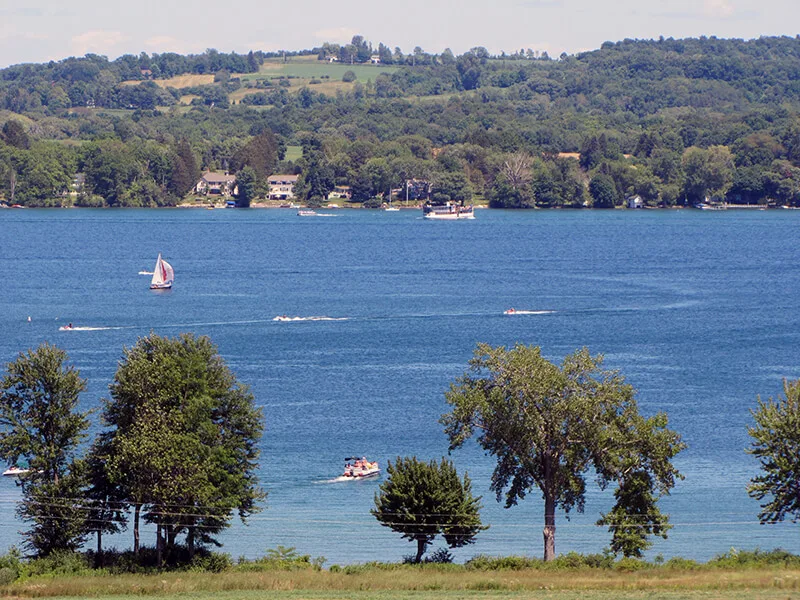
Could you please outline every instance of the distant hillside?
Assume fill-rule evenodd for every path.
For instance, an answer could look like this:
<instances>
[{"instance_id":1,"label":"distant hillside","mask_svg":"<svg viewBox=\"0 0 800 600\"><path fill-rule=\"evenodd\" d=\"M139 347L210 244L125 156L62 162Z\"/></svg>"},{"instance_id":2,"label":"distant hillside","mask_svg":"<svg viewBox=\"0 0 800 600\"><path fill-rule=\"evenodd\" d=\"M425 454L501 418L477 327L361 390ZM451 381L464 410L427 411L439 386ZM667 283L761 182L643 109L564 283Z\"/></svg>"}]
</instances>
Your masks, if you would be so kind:
<instances>
[{"instance_id":1,"label":"distant hillside","mask_svg":"<svg viewBox=\"0 0 800 600\"><path fill-rule=\"evenodd\" d=\"M188 190L186 171L170 188L171 162L182 139L189 145L199 167L220 170L258 166L252 194L264 194L267 166L246 149L262 134L271 134L278 156L270 168L301 175L298 191L301 198L319 197L336 185L351 187L354 201L376 206L411 178L428 182L437 200L483 197L496 206L619 206L629 196L638 196L647 205L670 205L699 202L708 197L740 203L800 204L800 38L775 37L752 40L695 39L625 40L577 55L554 58L529 50L495 57L479 46L461 55L427 53L418 48L409 55L355 35L351 44L277 53L222 54L212 49L200 55L159 54L121 57L113 61L94 55L37 65L18 65L0 71L0 193L33 203L71 203L149 205L178 202ZM116 179L92 174L106 151L123 161L112 170ZM76 168L87 175L80 193L69 193ZM51 161L52 181L41 177L43 156ZM303 147L302 155L287 161L282 148Z\"/></svg>"}]
</instances>

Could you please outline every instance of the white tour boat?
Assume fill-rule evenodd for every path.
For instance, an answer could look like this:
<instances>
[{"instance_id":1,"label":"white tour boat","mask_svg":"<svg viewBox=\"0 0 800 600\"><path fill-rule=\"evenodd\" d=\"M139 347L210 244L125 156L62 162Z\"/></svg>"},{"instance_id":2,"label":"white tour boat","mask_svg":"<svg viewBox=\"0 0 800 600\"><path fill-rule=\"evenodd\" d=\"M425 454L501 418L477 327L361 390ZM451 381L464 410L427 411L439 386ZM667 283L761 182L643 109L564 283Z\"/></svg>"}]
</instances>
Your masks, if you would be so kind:
<instances>
[{"instance_id":1,"label":"white tour boat","mask_svg":"<svg viewBox=\"0 0 800 600\"><path fill-rule=\"evenodd\" d=\"M474 219L474 207L471 205L467 206L463 206L457 203L449 202L444 205L437 205L425 204L423 207L423 217L427 219L436 220L451 220Z\"/></svg>"}]
</instances>

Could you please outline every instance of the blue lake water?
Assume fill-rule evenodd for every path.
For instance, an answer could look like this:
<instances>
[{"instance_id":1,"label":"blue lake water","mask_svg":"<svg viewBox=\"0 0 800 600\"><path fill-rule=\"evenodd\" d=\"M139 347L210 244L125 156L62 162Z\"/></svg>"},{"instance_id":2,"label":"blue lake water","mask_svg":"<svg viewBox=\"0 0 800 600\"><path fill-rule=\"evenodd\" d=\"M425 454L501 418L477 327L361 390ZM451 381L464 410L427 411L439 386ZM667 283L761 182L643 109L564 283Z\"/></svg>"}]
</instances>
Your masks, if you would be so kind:
<instances>
[{"instance_id":1,"label":"blue lake water","mask_svg":"<svg viewBox=\"0 0 800 600\"><path fill-rule=\"evenodd\" d=\"M731 547L800 550L796 525L759 526L758 504L746 495L745 484L758 472L756 462L744 452L749 442L746 430L757 395L777 396L784 378L800 378L798 211L542 211L530 212L480 211L474 222L425 222L419 212L339 211L334 218L300 218L291 210L161 210L8 210L0 212L0 356L2 364L46 340L63 347L89 383L82 405L98 408L125 347L151 331L164 335L192 332L210 336L241 381L250 385L266 417L259 478L269 495L265 508L244 526L237 523L221 537L226 553L254 558L281 544L338 563L398 559L415 548L370 517L377 481L334 483L346 455L363 454L384 463L402 454L437 460L447 452L447 441L437 420L446 409L443 392L465 369L476 343L540 345L553 361L583 345L606 356L606 366L620 369L636 388L643 412L665 411L690 447L676 461L686 477L662 503L676 525L667 541L658 540L651 553L706 559ZM469 472L475 492L483 495L483 520L491 526L472 546L454 552L459 561L478 553L541 555L543 503L535 490L521 505L505 510L487 489L493 461L473 444L451 455L459 470ZM610 535L593 524L612 502L611 493L590 488L585 514L558 520L557 551L601 552ZM0 550L19 542L13 504L20 495L12 480L0 480ZM151 292L141 270L152 270L158 251L174 266L176 283L170 292ZM331 321L274 322L282 314L346 319ZM131 546L130 532L110 541L120 549ZM504 316L507 307L548 313ZM59 332L68 321L90 330Z\"/></svg>"}]
</instances>

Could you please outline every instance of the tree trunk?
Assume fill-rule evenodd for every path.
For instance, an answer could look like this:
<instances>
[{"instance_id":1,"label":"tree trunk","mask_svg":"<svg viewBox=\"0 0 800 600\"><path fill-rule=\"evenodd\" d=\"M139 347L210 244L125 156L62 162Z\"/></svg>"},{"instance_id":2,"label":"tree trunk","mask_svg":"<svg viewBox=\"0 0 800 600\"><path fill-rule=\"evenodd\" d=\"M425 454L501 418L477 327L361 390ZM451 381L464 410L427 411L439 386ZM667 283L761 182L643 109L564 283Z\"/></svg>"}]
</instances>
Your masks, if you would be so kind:
<instances>
[{"instance_id":1,"label":"tree trunk","mask_svg":"<svg viewBox=\"0 0 800 600\"><path fill-rule=\"evenodd\" d=\"M134 544L133 551L136 556L139 552L140 543L139 524L140 513L141 509L141 504L137 503L135 506L134 517L134 527L133 531L134 537Z\"/></svg>"},{"instance_id":2,"label":"tree trunk","mask_svg":"<svg viewBox=\"0 0 800 600\"><path fill-rule=\"evenodd\" d=\"M421 561L427 545L427 541L426 538L421 537L417 539L417 552L416 557L414 563L420 563Z\"/></svg>"},{"instance_id":3,"label":"tree trunk","mask_svg":"<svg viewBox=\"0 0 800 600\"><path fill-rule=\"evenodd\" d=\"M102 556L102 532L98 524L97 535L97 545L95 561L95 568L101 568L103 563Z\"/></svg>"},{"instance_id":4,"label":"tree trunk","mask_svg":"<svg viewBox=\"0 0 800 600\"><path fill-rule=\"evenodd\" d=\"M555 498L552 494L545 495L545 525L543 530L544 546L544 560L547 562L555 559L555 535L556 531L555 516L556 503Z\"/></svg>"},{"instance_id":5,"label":"tree trunk","mask_svg":"<svg viewBox=\"0 0 800 600\"><path fill-rule=\"evenodd\" d=\"M195 528L193 525L189 525L187 532L187 543L189 558L193 558L195 553Z\"/></svg>"},{"instance_id":6,"label":"tree trunk","mask_svg":"<svg viewBox=\"0 0 800 600\"><path fill-rule=\"evenodd\" d=\"M157 538L156 542L157 552L157 564L160 569L163 565L163 556L162 552L163 542L162 527L161 523L157 523Z\"/></svg>"}]
</instances>

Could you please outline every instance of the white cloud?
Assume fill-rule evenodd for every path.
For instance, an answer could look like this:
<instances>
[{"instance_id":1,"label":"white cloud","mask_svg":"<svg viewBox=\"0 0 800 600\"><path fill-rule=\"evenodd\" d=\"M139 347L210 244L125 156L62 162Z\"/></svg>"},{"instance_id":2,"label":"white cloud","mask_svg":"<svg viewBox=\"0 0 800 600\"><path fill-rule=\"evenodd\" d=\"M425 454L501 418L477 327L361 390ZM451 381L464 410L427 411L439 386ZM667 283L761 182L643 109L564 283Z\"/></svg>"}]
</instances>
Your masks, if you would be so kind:
<instances>
[{"instance_id":1,"label":"white cloud","mask_svg":"<svg viewBox=\"0 0 800 600\"><path fill-rule=\"evenodd\" d=\"M75 36L71 40L72 50L74 54L79 56L89 53L95 53L107 55L112 54L114 49L131 39L120 31L100 30L94 30Z\"/></svg>"},{"instance_id":2,"label":"white cloud","mask_svg":"<svg viewBox=\"0 0 800 600\"><path fill-rule=\"evenodd\" d=\"M345 27L339 27L337 28L329 28L315 31L313 35L317 39L324 42L329 42L348 43L352 40L353 36L357 35L359 31Z\"/></svg>"},{"instance_id":3,"label":"white cloud","mask_svg":"<svg viewBox=\"0 0 800 600\"><path fill-rule=\"evenodd\" d=\"M734 9L729 0L704 0L704 12L707 16L725 18L732 16Z\"/></svg>"}]
</instances>

